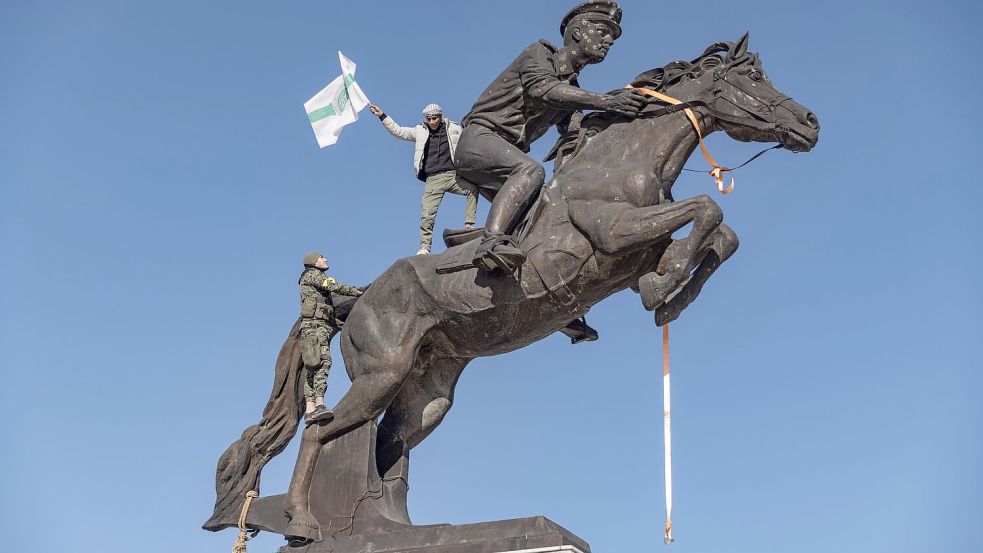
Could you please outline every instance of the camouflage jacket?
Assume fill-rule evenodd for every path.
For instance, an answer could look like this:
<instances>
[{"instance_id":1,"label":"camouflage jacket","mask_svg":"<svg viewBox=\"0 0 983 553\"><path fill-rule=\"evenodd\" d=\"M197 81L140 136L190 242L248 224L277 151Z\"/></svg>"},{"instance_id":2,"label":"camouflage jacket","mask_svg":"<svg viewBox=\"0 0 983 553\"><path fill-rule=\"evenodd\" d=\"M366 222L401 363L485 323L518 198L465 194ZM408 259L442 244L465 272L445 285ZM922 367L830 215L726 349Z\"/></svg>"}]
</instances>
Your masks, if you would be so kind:
<instances>
[{"instance_id":1,"label":"camouflage jacket","mask_svg":"<svg viewBox=\"0 0 983 553\"><path fill-rule=\"evenodd\" d=\"M322 321L332 326L336 326L333 303L331 294L336 293L348 296L356 296L360 293L357 288L339 283L319 269L308 266L299 278L301 308L300 315L303 319L314 319Z\"/></svg>"}]
</instances>

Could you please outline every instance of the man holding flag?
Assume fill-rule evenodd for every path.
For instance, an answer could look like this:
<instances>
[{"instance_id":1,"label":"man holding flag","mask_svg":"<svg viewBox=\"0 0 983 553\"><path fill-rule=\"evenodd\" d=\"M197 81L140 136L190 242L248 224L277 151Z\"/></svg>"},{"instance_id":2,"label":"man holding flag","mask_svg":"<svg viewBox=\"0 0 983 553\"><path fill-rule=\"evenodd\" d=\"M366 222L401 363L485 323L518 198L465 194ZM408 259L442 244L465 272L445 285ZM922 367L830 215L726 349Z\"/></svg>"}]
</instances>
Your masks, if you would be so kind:
<instances>
[{"instance_id":1,"label":"man holding flag","mask_svg":"<svg viewBox=\"0 0 983 553\"><path fill-rule=\"evenodd\" d=\"M448 192L466 197L464 228L471 228L476 221L477 188L471 183L457 176L454 165L455 151L462 129L457 123L444 117L442 108L438 104L430 103L422 111L424 122L412 127L402 127L378 107L370 104L369 110L380 119L385 127L394 137L415 143L413 166L418 179L425 183L421 204L420 245L417 255L430 255L436 214L444 196Z\"/></svg>"}]
</instances>

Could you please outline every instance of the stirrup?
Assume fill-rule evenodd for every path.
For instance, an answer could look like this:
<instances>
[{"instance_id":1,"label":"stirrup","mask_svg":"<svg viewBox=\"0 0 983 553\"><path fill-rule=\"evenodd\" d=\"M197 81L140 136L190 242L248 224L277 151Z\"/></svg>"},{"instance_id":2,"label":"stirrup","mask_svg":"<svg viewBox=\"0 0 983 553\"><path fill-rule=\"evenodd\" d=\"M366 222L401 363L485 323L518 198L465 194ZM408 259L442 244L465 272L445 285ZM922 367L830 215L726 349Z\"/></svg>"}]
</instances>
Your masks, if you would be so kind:
<instances>
[{"instance_id":1,"label":"stirrup","mask_svg":"<svg viewBox=\"0 0 983 553\"><path fill-rule=\"evenodd\" d=\"M491 234L487 232L477 249L473 261L474 266L482 270L489 271L500 269L508 274L514 273L526 260L526 255L518 246L517 242L511 235L497 234Z\"/></svg>"}]
</instances>

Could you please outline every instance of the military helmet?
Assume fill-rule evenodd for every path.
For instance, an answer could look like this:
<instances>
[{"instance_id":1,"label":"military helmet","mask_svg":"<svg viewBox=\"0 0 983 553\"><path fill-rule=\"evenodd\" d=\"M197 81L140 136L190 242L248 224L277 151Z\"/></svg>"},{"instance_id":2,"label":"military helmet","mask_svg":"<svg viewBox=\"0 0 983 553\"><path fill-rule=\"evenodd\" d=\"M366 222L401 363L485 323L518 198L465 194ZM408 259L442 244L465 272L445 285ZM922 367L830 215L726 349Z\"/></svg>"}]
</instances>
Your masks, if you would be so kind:
<instances>
[{"instance_id":1,"label":"military helmet","mask_svg":"<svg viewBox=\"0 0 983 553\"><path fill-rule=\"evenodd\" d=\"M315 266L319 258L323 257L321 253L314 251L312 251L304 255L303 262L305 266Z\"/></svg>"}]
</instances>

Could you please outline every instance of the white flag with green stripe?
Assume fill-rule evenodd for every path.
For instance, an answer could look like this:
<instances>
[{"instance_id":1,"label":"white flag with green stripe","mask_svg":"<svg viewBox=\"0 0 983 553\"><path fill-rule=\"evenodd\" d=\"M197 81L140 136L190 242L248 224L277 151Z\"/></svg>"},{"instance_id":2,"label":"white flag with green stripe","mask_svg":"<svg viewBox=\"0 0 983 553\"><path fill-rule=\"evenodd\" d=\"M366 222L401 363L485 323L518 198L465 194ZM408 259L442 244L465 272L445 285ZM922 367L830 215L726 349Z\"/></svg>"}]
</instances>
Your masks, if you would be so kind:
<instances>
[{"instance_id":1,"label":"white flag with green stripe","mask_svg":"<svg viewBox=\"0 0 983 553\"><path fill-rule=\"evenodd\" d=\"M357 120L357 113L370 103L355 80L356 64L339 52L339 58L342 70L342 74L303 105L307 113L319 145L322 148L337 142L342 127Z\"/></svg>"}]
</instances>

